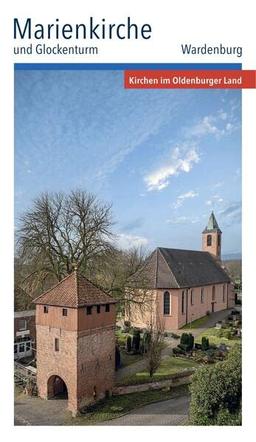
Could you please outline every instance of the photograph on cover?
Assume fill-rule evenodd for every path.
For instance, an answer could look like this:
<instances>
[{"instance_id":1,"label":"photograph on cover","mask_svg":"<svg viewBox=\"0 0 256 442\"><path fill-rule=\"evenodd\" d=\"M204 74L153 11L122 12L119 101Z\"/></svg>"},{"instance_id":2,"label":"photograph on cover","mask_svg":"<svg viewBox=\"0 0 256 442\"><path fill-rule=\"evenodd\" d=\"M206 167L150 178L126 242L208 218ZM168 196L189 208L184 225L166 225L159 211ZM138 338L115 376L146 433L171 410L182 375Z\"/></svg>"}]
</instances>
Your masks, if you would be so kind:
<instances>
[{"instance_id":1,"label":"photograph on cover","mask_svg":"<svg viewBox=\"0 0 256 442\"><path fill-rule=\"evenodd\" d=\"M14 338L15 425L241 425L241 131L241 90L129 90L124 88L122 70L32 69L15 68L15 289Z\"/></svg>"}]
</instances>

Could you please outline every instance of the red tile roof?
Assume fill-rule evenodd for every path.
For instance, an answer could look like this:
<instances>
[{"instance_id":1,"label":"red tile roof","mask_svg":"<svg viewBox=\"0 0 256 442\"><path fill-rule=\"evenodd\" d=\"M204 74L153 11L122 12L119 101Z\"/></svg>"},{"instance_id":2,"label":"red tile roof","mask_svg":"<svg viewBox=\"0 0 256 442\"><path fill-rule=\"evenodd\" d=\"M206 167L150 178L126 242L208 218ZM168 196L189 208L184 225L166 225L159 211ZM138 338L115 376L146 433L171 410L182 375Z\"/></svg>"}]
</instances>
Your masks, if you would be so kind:
<instances>
[{"instance_id":1,"label":"red tile roof","mask_svg":"<svg viewBox=\"0 0 256 442\"><path fill-rule=\"evenodd\" d=\"M111 303L116 303L117 301L109 295L89 281L88 279L81 275L76 270L66 277L56 285L38 297L33 302L36 304L40 304L56 306L72 307L76 308L88 305L93 305Z\"/></svg>"}]
</instances>

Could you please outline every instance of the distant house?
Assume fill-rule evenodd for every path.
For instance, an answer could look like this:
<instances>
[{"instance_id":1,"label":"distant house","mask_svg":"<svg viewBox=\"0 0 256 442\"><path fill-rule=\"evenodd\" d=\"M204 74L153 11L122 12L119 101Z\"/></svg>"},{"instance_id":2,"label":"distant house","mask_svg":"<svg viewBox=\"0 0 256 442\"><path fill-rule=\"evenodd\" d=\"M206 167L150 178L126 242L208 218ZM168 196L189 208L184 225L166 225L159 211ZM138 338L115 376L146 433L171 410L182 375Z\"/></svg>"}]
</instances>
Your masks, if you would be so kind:
<instances>
[{"instance_id":1,"label":"distant house","mask_svg":"<svg viewBox=\"0 0 256 442\"><path fill-rule=\"evenodd\" d=\"M147 295L147 307L142 309L135 304L130 304L129 308L126 313L126 319L131 321L132 325L140 327L147 327L157 320L161 322L161 326L166 330L176 330L193 321L208 314L229 308L234 306L234 295L231 280L221 263L221 237L222 233L215 218L214 213L211 213L208 223L202 234L202 251L196 251L158 247L151 255L145 264L144 268L133 277L132 283L140 290L138 285L140 280L146 281L143 289Z\"/></svg>"},{"instance_id":2,"label":"distant house","mask_svg":"<svg viewBox=\"0 0 256 442\"><path fill-rule=\"evenodd\" d=\"M14 313L14 359L20 359L26 357L33 356L33 350L35 346L36 335L35 320L35 310L30 310L28 311L18 311Z\"/></svg>"}]
</instances>

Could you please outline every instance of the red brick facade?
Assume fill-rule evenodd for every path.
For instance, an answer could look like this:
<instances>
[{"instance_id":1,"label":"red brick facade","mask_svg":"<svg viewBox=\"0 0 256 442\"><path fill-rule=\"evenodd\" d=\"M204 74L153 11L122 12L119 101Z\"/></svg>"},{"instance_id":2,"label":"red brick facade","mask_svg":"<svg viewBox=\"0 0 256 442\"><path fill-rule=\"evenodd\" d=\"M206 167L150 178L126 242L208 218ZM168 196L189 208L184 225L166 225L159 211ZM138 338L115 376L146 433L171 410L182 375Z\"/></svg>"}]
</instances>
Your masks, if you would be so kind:
<instances>
[{"instance_id":1,"label":"red brick facade","mask_svg":"<svg viewBox=\"0 0 256 442\"><path fill-rule=\"evenodd\" d=\"M52 397L66 386L68 397L68 408L74 416L80 408L97 400L112 392L115 372L115 301L105 294L97 305L98 299L93 306L91 298L89 305L74 307L43 304L44 296L38 298L36 309L37 356L37 383L40 397L47 399ZM56 305L56 290L53 288L53 296ZM47 292L47 303L51 297L51 293ZM58 294L61 288L61 282L58 286ZM107 303L103 304L104 298Z\"/></svg>"}]
</instances>

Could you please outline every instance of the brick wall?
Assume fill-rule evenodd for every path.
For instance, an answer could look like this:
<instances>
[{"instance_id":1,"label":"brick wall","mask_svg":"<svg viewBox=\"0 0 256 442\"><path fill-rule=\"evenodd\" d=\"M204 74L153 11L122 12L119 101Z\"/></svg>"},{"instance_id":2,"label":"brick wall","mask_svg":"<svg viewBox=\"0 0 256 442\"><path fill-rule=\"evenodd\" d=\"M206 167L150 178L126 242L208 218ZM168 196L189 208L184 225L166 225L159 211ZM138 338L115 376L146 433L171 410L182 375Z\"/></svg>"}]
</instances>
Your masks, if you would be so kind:
<instances>
[{"instance_id":1,"label":"brick wall","mask_svg":"<svg viewBox=\"0 0 256 442\"><path fill-rule=\"evenodd\" d=\"M48 313L43 313L42 306L37 305L37 324L36 328L37 336L37 380L39 396L48 400L53 394L53 382L54 376L58 376L65 382L68 392L68 409L75 415L81 407L105 396L106 390L111 394L114 382L115 370L115 306L111 305L110 312L102 311L101 315L93 311L92 315L87 316L84 308L78 309L68 309L68 316L63 318L60 307L49 307ZM59 351L55 350L55 339L58 339ZM75 329L77 324L80 324L80 330ZM55 322L57 326L49 325ZM110 325L103 326L104 322ZM93 315L97 315L95 321ZM87 329L89 323L91 328ZM80 322L78 319L80 314Z\"/></svg>"},{"instance_id":2,"label":"brick wall","mask_svg":"<svg viewBox=\"0 0 256 442\"><path fill-rule=\"evenodd\" d=\"M76 412L77 404L77 369L77 332L72 332L46 326L37 325L37 381L39 396L45 399L49 399L51 395L48 394L48 382L51 376L56 375L63 379L67 387L68 393L68 407L71 412ZM54 342L55 338L59 338L59 351L54 351Z\"/></svg>"},{"instance_id":3,"label":"brick wall","mask_svg":"<svg viewBox=\"0 0 256 442\"><path fill-rule=\"evenodd\" d=\"M78 385L78 408L79 408L98 399L105 397L106 392L111 393L114 385L115 367L115 330L113 326L111 327L101 328L96 331L92 331L89 333L79 333L78 340L78 355L77 359Z\"/></svg>"}]
</instances>

